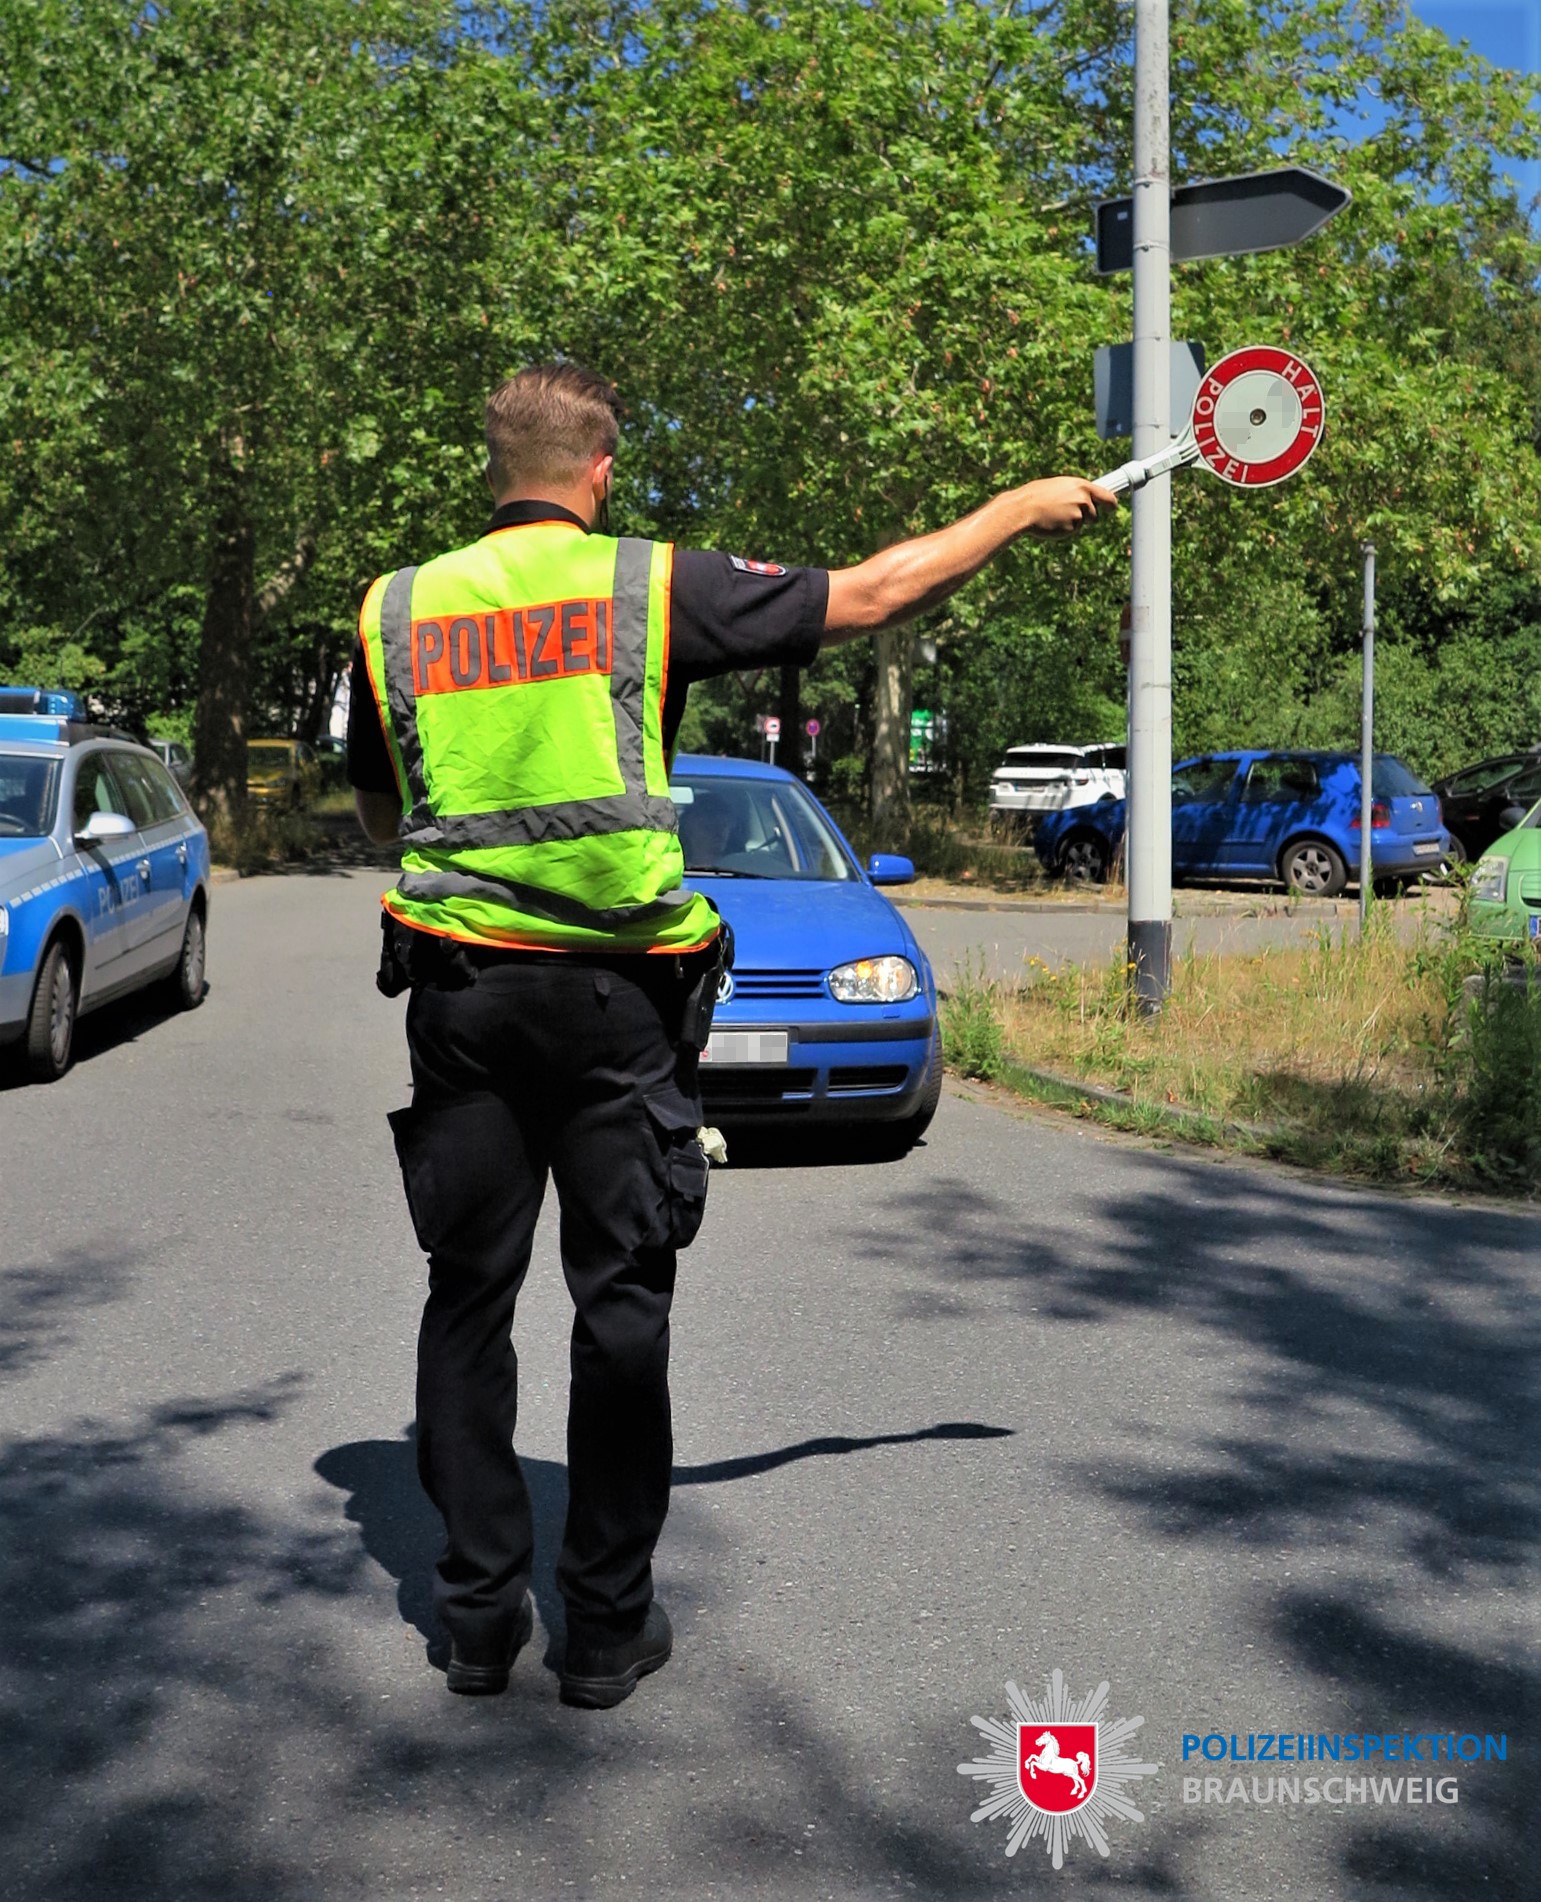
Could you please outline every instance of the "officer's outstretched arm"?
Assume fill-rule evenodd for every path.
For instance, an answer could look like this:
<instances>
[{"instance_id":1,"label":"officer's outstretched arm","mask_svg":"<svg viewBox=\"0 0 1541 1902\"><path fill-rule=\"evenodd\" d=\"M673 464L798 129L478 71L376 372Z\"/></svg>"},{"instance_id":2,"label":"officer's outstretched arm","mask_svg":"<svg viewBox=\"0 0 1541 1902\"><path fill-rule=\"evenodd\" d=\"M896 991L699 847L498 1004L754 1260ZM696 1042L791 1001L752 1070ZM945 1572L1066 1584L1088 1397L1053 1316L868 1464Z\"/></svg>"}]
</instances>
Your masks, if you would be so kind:
<instances>
[{"instance_id":1,"label":"officer's outstretched arm","mask_svg":"<svg viewBox=\"0 0 1541 1902\"><path fill-rule=\"evenodd\" d=\"M1079 477L1058 477L1036 481L998 495L968 516L939 531L888 548L853 567L831 571L823 641L826 646L902 624L944 601L1011 543L1025 534L1047 539L1071 534L1118 506L1114 493Z\"/></svg>"}]
</instances>

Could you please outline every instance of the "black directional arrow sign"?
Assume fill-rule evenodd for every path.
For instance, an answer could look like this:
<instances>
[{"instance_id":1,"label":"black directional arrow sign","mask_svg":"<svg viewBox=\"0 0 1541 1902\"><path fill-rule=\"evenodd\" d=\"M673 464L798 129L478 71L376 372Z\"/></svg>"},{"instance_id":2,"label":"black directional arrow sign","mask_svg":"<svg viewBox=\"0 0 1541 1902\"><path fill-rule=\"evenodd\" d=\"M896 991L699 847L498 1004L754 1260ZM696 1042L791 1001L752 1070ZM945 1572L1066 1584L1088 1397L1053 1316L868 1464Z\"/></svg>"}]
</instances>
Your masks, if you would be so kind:
<instances>
[{"instance_id":1,"label":"black directional arrow sign","mask_svg":"<svg viewBox=\"0 0 1541 1902\"><path fill-rule=\"evenodd\" d=\"M1288 167L1179 187L1171 193L1171 258L1176 261L1255 253L1291 246L1313 235L1350 201L1351 192L1305 167ZM1133 199L1126 196L1096 205L1097 272L1105 275L1133 268Z\"/></svg>"}]
</instances>

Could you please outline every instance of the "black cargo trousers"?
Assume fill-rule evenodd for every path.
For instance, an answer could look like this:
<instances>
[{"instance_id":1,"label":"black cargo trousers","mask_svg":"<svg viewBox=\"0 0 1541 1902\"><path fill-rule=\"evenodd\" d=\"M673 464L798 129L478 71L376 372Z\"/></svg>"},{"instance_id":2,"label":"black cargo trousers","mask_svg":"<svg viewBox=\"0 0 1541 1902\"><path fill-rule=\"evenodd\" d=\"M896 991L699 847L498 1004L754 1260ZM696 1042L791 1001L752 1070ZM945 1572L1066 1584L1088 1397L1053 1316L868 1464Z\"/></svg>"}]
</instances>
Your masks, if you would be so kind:
<instances>
[{"instance_id":1,"label":"black cargo trousers","mask_svg":"<svg viewBox=\"0 0 1541 1902\"><path fill-rule=\"evenodd\" d=\"M610 1644L639 1630L652 1597L651 1557L667 1513L673 1448L667 1370L677 1249L692 1241L704 1214L707 1165L696 1137L702 1119L697 1069L700 1000L715 994L718 952L591 959L515 956L438 944L413 970L406 1025L413 1075L412 1105L390 1117L414 1226L429 1263L429 1289L418 1338L417 1453L421 1483L444 1519L448 1543L436 1569L435 1604L462 1659L500 1663L531 1576L534 1537L529 1496L514 1449L518 1364L510 1331L549 1174L559 1196L561 1264L575 1308L567 1446L569 1502L557 1572L570 1634Z\"/></svg>"}]
</instances>

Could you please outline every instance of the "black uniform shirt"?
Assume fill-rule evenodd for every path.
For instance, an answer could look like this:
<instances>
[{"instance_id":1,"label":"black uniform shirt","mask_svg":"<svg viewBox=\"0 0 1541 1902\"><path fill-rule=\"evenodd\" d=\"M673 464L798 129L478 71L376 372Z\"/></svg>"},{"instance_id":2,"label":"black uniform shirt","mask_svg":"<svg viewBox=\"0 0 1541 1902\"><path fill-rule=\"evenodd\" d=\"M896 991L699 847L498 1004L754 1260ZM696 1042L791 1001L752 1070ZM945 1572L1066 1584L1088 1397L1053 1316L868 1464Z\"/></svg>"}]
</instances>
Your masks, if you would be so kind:
<instances>
[{"instance_id":1,"label":"black uniform shirt","mask_svg":"<svg viewBox=\"0 0 1541 1902\"><path fill-rule=\"evenodd\" d=\"M824 569L787 567L717 553L677 549L674 557L668 679L663 721L665 751L671 746L684 713L688 688L694 682L727 673L774 666L810 664L820 648L828 595L828 574ZM360 642L355 643L347 739L347 767L350 784L362 790L396 794L398 790ZM578 516L554 503L520 501L504 504L495 511L487 531L551 520L585 526Z\"/></svg>"}]
</instances>

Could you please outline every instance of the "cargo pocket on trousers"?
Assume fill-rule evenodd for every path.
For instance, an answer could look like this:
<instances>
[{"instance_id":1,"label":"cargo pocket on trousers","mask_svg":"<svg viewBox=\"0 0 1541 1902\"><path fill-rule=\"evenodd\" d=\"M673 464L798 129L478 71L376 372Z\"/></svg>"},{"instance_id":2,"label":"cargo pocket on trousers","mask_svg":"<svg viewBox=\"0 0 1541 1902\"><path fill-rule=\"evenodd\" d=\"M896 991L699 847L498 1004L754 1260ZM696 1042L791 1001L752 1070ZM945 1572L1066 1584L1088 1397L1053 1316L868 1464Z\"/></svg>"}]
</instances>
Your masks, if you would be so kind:
<instances>
[{"instance_id":1,"label":"cargo pocket on trousers","mask_svg":"<svg viewBox=\"0 0 1541 1902\"><path fill-rule=\"evenodd\" d=\"M388 1113L387 1119L392 1132L410 1216L420 1246L426 1253L432 1251L434 1194L431 1162L420 1121L414 1108L408 1107Z\"/></svg>"},{"instance_id":2,"label":"cargo pocket on trousers","mask_svg":"<svg viewBox=\"0 0 1541 1902\"><path fill-rule=\"evenodd\" d=\"M647 1095L645 1101L661 1156L661 1184L664 1200L659 1221L649 1239L650 1245L687 1249L698 1233L705 1213L709 1165L696 1135L701 1121L700 1106L676 1088L664 1088Z\"/></svg>"}]
</instances>

